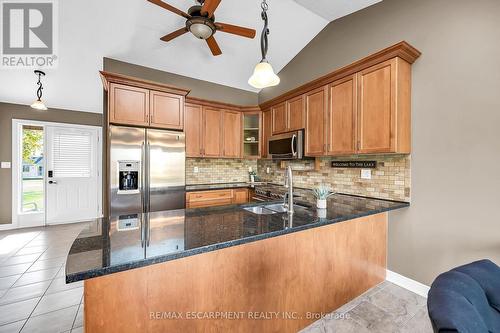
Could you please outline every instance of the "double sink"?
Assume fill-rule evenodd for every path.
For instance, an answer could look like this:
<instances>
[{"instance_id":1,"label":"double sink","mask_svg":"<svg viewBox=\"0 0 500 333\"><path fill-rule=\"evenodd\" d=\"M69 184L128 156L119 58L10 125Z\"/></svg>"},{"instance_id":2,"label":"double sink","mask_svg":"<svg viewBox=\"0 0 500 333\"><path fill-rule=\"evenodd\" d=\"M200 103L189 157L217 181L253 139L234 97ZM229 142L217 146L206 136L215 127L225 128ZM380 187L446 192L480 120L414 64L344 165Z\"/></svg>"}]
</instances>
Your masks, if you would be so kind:
<instances>
[{"instance_id":1,"label":"double sink","mask_svg":"<svg viewBox=\"0 0 500 333\"><path fill-rule=\"evenodd\" d=\"M285 204L270 204L272 205L259 206L255 206L243 208L245 210L252 213L260 215L267 215L279 213L283 213L287 212L287 210L284 205ZM294 209L297 208L307 208L307 207L300 205L294 204Z\"/></svg>"}]
</instances>

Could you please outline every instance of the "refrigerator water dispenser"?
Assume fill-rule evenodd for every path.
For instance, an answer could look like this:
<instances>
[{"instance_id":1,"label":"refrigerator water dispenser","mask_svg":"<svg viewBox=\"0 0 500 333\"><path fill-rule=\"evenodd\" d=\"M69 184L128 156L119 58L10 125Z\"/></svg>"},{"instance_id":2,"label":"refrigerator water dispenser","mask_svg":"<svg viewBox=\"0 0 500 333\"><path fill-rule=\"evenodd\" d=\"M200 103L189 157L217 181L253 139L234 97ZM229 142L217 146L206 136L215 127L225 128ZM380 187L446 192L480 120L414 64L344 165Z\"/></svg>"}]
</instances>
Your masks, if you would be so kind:
<instances>
[{"instance_id":1,"label":"refrigerator water dispenser","mask_svg":"<svg viewBox=\"0 0 500 333\"><path fill-rule=\"evenodd\" d=\"M140 193L139 186L139 169L140 161L118 161L119 184L119 188L117 194L135 194Z\"/></svg>"}]
</instances>

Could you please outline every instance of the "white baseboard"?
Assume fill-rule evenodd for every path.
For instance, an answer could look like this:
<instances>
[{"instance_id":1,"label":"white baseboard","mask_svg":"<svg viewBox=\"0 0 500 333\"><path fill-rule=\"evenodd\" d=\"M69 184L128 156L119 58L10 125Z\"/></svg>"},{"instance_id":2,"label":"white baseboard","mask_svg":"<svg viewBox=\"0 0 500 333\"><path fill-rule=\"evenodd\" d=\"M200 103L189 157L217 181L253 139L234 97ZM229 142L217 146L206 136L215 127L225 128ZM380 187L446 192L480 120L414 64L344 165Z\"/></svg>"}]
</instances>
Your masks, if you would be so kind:
<instances>
[{"instance_id":1,"label":"white baseboard","mask_svg":"<svg viewBox=\"0 0 500 333\"><path fill-rule=\"evenodd\" d=\"M430 287L417 281L411 279L399 274L389 270L387 270L386 275L386 280L415 293L423 297L427 298L428 293L430 289Z\"/></svg>"},{"instance_id":2,"label":"white baseboard","mask_svg":"<svg viewBox=\"0 0 500 333\"><path fill-rule=\"evenodd\" d=\"M0 224L0 231L16 229L17 227L17 225L15 225L11 223L12 224Z\"/></svg>"}]
</instances>

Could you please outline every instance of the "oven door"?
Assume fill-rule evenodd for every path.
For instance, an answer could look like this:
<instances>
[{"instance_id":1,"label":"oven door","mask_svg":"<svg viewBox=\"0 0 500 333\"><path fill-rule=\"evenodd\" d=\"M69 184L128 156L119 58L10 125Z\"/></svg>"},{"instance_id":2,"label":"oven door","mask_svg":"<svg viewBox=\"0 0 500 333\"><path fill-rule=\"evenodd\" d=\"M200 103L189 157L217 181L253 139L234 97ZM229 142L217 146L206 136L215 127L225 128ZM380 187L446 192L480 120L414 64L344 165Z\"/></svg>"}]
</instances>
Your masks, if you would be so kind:
<instances>
[{"instance_id":1,"label":"oven door","mask_svg":"<svg viewBox=\"0 0 500 333\"><path fill-rule=\"evenodd\" d=\"M273 160L281 160L302 159L303 157L304 142L303 141L303 131L295 131L288 133L272 136L269 140L268 147L269 154Z\"/></svg>"}]
</instances>

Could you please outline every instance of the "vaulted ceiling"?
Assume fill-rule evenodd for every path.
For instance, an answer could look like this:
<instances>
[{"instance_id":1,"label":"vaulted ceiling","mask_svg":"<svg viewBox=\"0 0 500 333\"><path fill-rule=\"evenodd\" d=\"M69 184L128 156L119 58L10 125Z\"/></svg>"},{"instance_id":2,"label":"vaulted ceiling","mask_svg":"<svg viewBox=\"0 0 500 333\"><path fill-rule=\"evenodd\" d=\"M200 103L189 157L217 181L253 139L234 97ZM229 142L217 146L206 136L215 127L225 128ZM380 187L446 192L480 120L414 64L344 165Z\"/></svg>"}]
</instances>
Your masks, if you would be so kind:
<instances>
[{"instance_id":1,"label":"vaulted ceiling","mask_svg":"<svg viewBox=\"0 0 500 333\"><path fill-rule=\"evenodd\" d=\"M262 26L260 0L233 1L223 0L216 12L217 21L245 26L257 30L257 37L252 40L220 32L215 35L223 54L217 57L212 56L204 41L198 40L190 34L186 34L168 43L158 40L162 36L185 25L184 19L144 0L91 0L87 1L65 0L59 2L59 66L55 68L46 70L44 97L49 107L101 113L102 109L102 88L97 70L102 69L102 58L107 57L237 88L257 92L246 83L255 65L260 59L260 42L259 37ZM379 0L268 0L269 8L270 45L268 58L277 73L332 20L373 4ZM0 101L24 104L30 104L35 96L35 76L31 70L0 70ZM196 3L186 0L164 0L170 4L185 11Z\"/></svg>"}]
</instances>

